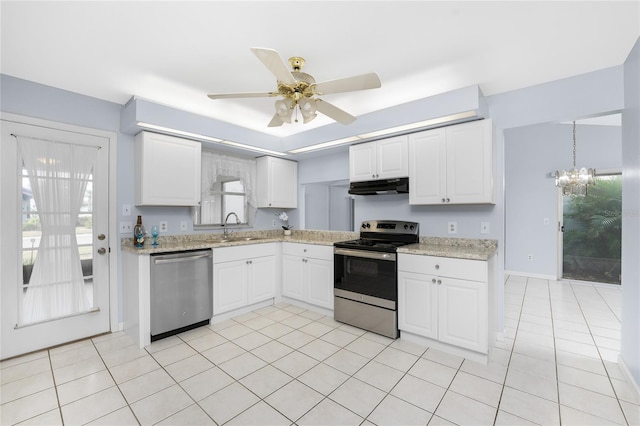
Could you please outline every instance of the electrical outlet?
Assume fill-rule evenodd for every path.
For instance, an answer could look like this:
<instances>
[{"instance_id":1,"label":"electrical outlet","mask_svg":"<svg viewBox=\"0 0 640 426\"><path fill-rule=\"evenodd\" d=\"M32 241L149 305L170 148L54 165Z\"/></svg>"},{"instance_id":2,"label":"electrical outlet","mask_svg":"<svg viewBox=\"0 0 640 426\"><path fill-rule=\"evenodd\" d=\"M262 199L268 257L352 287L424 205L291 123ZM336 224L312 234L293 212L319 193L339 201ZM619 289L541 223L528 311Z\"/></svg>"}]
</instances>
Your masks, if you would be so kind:
<instances>
[{"instance_id":1,"label":"electrical outlet","mask_svg":"<svg viewBox=\"0 0 640 426\"><path fill-rule=\"evenodd\" d=\"M159 221L160 232L164 233L168 232L168 222L166 221L161 221L160 223Z\"/></svg>"},{"instance_id":2,"label":"electrical outlet","mask_svg":"<svg viewBox=\"0 0 640 426\"><path fill-rule=\"evenodd\" d=\"M272 225L274 228L277 227L277 223L276 219L273 219Z\"/></svg>"},{"instance_id":3,"label":"electrical outlet","mask_svg":"<svg viewBox=\"0 0 640 426\"><path fill-rule=\"evenodd\" d=\"M182 231L186 231L188 230L188 226L187 221L181 221L180 224L180 230Z\"/></svg>"},{"instance_id":4,"label":"electrical outlet","mask_svg":"<svg viewBox=\"0 0 640 426\"><path fill-rule=\"evenodd\" d=\"M127 204L123 204L125 205L122 205L122 216L130 216L131 214L131 206Z\"/></svg>"},{"instance_id":5,"label":"electrical outlet","mask_svg":"<svg viewBox=\"0 0 640 426\"><path fill-rule=\"evenodd\" d=\"M489 234L490 232L490 223L488 222L481 222L480 231L481 234Z\"/></svg>"},{"instance_id":6,"label":"electrical outlet","mask_svg":"<svg viewBox=\"0 0 640 426\"><path fill-rule=\"evenodd\" d=\"M528 261L532 261L534 257L532 254L529 254L527 257Z\"/></svg>"},{"instance_id":7,"label":"electrical outlet","mask_svg":"<svg viewBox=\"0 0 640 426\"><path fill-rule=\"evenodd\" d=\"M121 234L132 233L133 231L133 227L132 222L120 222L120 232Z\"/></svg>"},{"instance_id":8,"label":"electrical outlet","mask_svg":"<svg viewBox=\"0 0 640 426\"><path fill-rule=\"evenodd\" d=\"M457 222L449 222L448 225L448 233L451 234L457 234Z\"/></svg>"}]
</instances>

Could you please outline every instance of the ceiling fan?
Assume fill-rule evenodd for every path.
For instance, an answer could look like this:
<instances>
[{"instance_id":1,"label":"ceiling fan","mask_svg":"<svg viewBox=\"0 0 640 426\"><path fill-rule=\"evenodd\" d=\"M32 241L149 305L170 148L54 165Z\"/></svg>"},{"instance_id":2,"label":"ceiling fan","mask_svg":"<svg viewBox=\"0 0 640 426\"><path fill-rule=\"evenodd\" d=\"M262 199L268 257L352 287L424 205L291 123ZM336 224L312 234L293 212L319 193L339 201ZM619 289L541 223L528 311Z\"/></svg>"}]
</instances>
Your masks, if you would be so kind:
<instances>
[{"instance_id":1,"label":"ceiling fan","mask_svg":"<svg viewBox=\"0 0 640 426\"><path fill-rule=\"evenodd\" d=\"M276 50L265 48L251 48L251 50L258 58L277 78L277 90L272 92L250 92L223 94L209 94L208 97L212 99L272 97L280 96L284 98L275 102L276 112L267 127L275 127L280 126L284 123L291 123L295 111L295 122L298 122L298 110L302 116L304 124L314 119L319 112L345 125L353 122L356 118L338 107L317 97L323 95L378 88L382 85L376 73L371 73L317 83L312 76L301 71L306 61L301 57L293 57L289 59L291 72Z\"/></svg>"}]
</instances>

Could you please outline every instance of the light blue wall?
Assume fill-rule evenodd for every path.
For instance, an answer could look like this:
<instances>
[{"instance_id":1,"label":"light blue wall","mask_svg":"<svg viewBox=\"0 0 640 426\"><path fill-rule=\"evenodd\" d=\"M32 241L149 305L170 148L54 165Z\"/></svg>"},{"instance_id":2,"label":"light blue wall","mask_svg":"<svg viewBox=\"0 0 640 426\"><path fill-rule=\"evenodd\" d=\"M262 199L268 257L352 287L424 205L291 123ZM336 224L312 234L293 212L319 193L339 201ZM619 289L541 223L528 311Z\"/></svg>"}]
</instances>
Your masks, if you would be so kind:
<instances>
[{"instance_id":1,"label":"light blue wall","mask_svg":"<svg viewBox=\"0 0 640 426\"><path fill-rule=\"evenodd\" d=\"M622 262L622 316L621 357L635 380L637 390L640 385L640 38L633 48L624 65L624 85L625 107L622 118L623 188L623 213Z\"/></svg>"},{"instance_id":2,"label":"light blue wall","mask_svg":"<svg viewBox=\"0 0 640 426\"><path fill-rule=\"evenodd\" d=\"M521 127L505 130L505 224L506 228L505 243L505 269L512 272L555 277L558 270L557 242L558 236L557 227L558 195L554 179L548 175L555 170L572 168L572 125L548 123ZM613 169L622 170L621 139L621 128L614 126L601 126L585 125L577 127L577 165L595 168L599 170ZM533 255L533 260L529 261L527 255ZM549 220L547 225L543 222L545 218Z\"/></svg>"},{"instance_id":3,"label":"light blue wall","mask_svg":"<svg viewBox=\"0 0 640 426\"><path fill-rule=\"evenodd\" d=\"M503 130L534 124L569 120L623 110L623 91L622 66L620 66L485 98L496 129L497 163L496 176L497 204L493 206L409 206L407 196L395 195L372 197L359 197L356 201L356 222L365 219L387 217L421 222L421 235L446 236L446 224L450 221L458 221L458 237L493 238L499 241L498 270L504 270L505 243L504 160L505 145ZM112 131L118 133L118 214L121 221L120 208L122 204L131 204L133 208L132 217L141 213L147 223L168 219L170 228L178 234L180 220L190 220L189 208L146 208L136 209L133 204L133 137L119 132L122 106L2 75L0 79L0 88L2 92L2 111ZM345 149L330 150L322 157L301 160L299 172L300 184L343 180L348 178L348 157ZM628 76L627 98L635 96L634 112L626 114L627 125L623 127L626 150L635 154L634 160L628 159L625 169L634 172L634 186L631 190L639 194L637 149L638 133L638 81ZM633 297L625 303L625 313L632 321L630 327L638 323L638 269L629 273L636 285L628 290ZM638 372L638 332L625 328L623 349L628 357L636 357L630 363ZM632 258L636 269L639 252L637 238L634 244L628 242L622 252L628 268ZM265 210L258 213L256 229L269 229L276 210ZM638 75L638 46L636 45L627 67ZM491 232L487 235L481 235L479 229L481 220L490 222ZM291 210L292 224L299 228L303 219L297 217L297 210ZM390 123L404 120L390 113L386 118ZM500 292L498 320L502 325L502 296ZM631 206L638 212L638 197L627 200L637 203ZM498 279L502 282L503 277L500 271Z\"/></svg>"}]
</instances>

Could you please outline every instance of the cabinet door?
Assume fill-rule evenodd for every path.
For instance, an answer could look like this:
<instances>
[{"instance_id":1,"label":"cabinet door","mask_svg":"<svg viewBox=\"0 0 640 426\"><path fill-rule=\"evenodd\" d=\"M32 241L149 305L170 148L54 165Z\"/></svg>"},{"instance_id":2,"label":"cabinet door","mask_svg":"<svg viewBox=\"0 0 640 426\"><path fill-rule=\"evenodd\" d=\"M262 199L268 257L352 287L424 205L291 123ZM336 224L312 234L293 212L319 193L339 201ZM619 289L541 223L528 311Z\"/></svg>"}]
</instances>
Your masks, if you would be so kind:
<instances>
[{"instance_id":1,"label":"cabinet door","mask_svg":"<svg viewBox=\"0 0 640 426\"><path fill-rule=\"evenodd\" d=\"M436 129L410 135L408 144L409 158L409 204L444 204L447 198L446 189L446 180L447 154L445 129Z\"/></svg>"},{"instance_id":2,"label":"cabinet door","mask_svg":"<svg viewBox=\"0 0 640 426\"><path fill-rule=\"evenodd\" d=\"M439 310L439 340L448 343L487 354L488 346L488 299L486 283L448 278L441 278L442 284L438 286Z\"/></svg>"},{"instance_id":3,"label":"cabinet door","mask_svg":"<svg viewBox=\"0 0 640 426\"><path fill-rule=\"evenodd\" d=\"M177 206L194 206L199 204L201 183L201 146L199 142L147 132L141 132L135 138L135 157L136 205Z\"/></svg>"},{"instance_id":4,"label":"cabinet door","mask_svg":"<svg viewBox=\"0 0 640 426\"><path fill-rule=\"evenodd\" d=\"M333 309L334 294L333 293L333 263L325 260L309 258L305 258L306 262L302 262L306 265L306 280L308 284L308 288L307 301L312 304L329 309Z\"/></svg>"},{"instance_id":5,"label":"cabinet door","mask_svg":"<svg viewBox=\"0 0 640 426\"><path fill-rule=\"evenodd\" d=\"M484 120L446 128L447 144L447 165L446 169L447 181L447 195L451 203L494 203L493 188L493 151L492 128L491 120Z\"/></svg>"},{"instance_id":6,"label":"cabinet door","mask_svg":"<svg viewBox=\"0 0 640 426\"><path fill-rule=\"evenodd\" d=\"M303 258L297 256L283 255L282 258L282 292L284 296L303 301L306 301L306 289L307 285L305 281Z\"/></svg>"},{"instance_id":7,"label":"cabinet door","mask_svg":"<svg viewBox=\"0 0 640 426\"><path fill-rule=\"evenodd\" d=\"M268 256L249 260L247 273L248 291L248 304L259 302L275 297L276 279L276 265L275 256Z\"/></svg>"},{"instance_id":8,"label":"cabinet door","mask_svg":"<svg viewBox=\"0 0 640 426\"><path fill-rule=\"evenodd\" d=\"M367 143L363 144L355 145L349 147L350 177L350 181L354 182L359 181L366 181L376 179L377 170L376 157L376 143Z\"/></svg>"},{"instance_id":9,"label":"cabinet door","mask_svg":"<svg viewBox=\"0 0 640 426\"><path fill-rule=\"evenodd\" d=\"M383 179L408 177L408 136L400 136L382 140L376 142L377 148L377 179Z\"/></svg>"},{"instance_id":10,"label":"cabinet door","mask_svg":"<svg viewBox=\"0 0 640 426\"><path fill-rule=\"evenodd\" d=\"M214 315L233 310L247 305L247 294L246 273L247 265L245 260L213 264L213 299Z\"/></svg>"},{"instance_id":11,"label":"cabinet door","mask_svg":"<svg viewBox=\"0 0 640 426\"><path fill-rule=\"evenodd\" d=\"M405 272L398 272L398 313L399 329L426 337L436 339L438 338L438 308L437 285L435 276Z\"/></svg>"},{"instance_id":12,"label":"cabinet door","mask_svg":"<svg viewBox=\"0 0 640 426\"><path fill-rule=\"evenodd\" d=\"M262 157L257 159L257 197L258 207L285 208L297 208L297 189L298 185L297 168L297 162L271 157Z\"/></svg>"}]
</instances>

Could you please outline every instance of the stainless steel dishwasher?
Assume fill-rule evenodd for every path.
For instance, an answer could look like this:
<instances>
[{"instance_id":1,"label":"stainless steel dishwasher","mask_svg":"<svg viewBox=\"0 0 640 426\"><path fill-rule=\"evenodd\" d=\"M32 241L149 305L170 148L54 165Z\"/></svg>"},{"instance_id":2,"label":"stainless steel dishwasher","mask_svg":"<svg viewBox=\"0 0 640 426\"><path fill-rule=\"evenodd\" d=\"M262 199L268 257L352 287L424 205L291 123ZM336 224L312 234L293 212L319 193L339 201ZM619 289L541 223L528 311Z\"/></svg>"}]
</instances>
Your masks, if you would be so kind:
<instances>
[{"instance_id":1,"label":"stainless steel dishwasher","mask_svg":"<svg viewBox=\"0 0 640 426\"><path fill-rule=\"evenodd\" d=\"M209 323L213 313L212 278L212 250L198 250L156 254L151 254L150 289L151 304L150 308L151 342L156 340Z\"/></svg>"}]
</instances>

